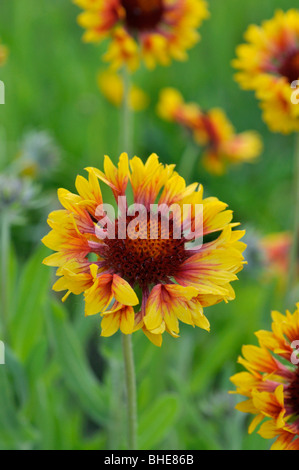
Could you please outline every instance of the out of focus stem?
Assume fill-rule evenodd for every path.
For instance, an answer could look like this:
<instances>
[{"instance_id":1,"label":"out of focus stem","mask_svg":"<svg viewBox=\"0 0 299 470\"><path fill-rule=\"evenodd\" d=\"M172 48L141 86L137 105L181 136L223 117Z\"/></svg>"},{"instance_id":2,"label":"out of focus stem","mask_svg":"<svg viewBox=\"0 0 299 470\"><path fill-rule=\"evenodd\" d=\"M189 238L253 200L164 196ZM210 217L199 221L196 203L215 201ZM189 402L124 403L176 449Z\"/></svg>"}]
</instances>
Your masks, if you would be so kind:
<instances>
[{"instance_id":1,"label":"out of focus stem","mask_svg":"<svg viewBox=\"0 0 299 470\"><path fill-rule=\"evenodd\" d=\"M126 392L127 403L128 423L128 450L137 450L137 402L135 368L134 363L132 341L132 336L123 334L122 339L123 353L125 370Z\"/></svg>"},{"instance_id":2,"label":"out of focus stem","mask_svg":"<svg viewBox=\"0 0 299 470\"><path fill-rule=\"evenodd\" d=\"M131 84L130 73L125 66L123 73L123 86L124 90L123 99L122 120L121 124L122 128L122 133L121 152L126 152L130 156L132 151L133 129L133 117L132 112L130 108L130 94Z\"/></svg>"},{"instance_id":3,"label":"out of focus stem","mask_svg":"<svg viewBox=\"0 0 299 470\"><path fill-rule=\"evenodd\" d=\"M291 252L290 258L289 275L287 292L287 296L290 297L293 289L295 285L297 276L297 269L299 257L299 133L297 133L295 137L295 144L294 167L294 221L293 236Z\"/></svg>"},{"instance_id":4,"label":"out of focus stem","mask_svg":"<svg viewBox=\"0 0 299 470\"><path fill-rule=\"evenodd\" d=\"M182 156L178 166L178 173L185 179L187 183L189 182L194 173L195 167L198 157L199 152L194 143L193 142L189 142Z\"/></svg>"},{"instance_id":5,"label":"out of focus stem","mask_svg":"<svg viewBox=\"0 0 299 470\"><path fill-rule=\"evenodd\" d=\"M1 216L1 274L1 309L2 313L1 317L1 321L4 339L8 340L8 275L8 264L9 256L10 234L10 227L9 214L4 210Z\"/></svg>"}]
</instances>

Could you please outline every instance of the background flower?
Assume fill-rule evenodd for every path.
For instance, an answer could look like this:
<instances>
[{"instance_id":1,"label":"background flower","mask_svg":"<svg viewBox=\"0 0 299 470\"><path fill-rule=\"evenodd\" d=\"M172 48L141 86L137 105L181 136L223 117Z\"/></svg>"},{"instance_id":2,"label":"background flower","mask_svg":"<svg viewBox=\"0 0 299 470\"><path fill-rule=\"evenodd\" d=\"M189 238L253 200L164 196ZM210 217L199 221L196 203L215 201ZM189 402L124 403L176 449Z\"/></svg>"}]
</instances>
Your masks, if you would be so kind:
<instances>
[{"instance_id":1,"label":"background flower","mask_svg":"<svg viewBox=\"0 0 299 470\"><path fill-rule=\"evenodd\" d=\"M282 232L280 233L276 233L270 234L264 237L260 241L260 246L263 251L265 255L265 261L270 273L275 273L281 276L282 279L286 280L290 262L290 255L292 243L292 234L287 232Z\"/></svg>"},{"instance_id":2,"label":"background flower","mask_svg":"<svg viewBox=\"0 0 299 470\"><path fill-rule=\"evenodd\" d=\"M181 125L190 132L192 137L199 146L203 147L203 163L207 170L214 174L222 174L229 164L235 164L243 162L250 162L255 160L262 150L262 143L258 134L253 131L244 132L240 134L236 134L235 129L226 116L223 110L216 108L204 112L196 103L185 103L181 94L176 89L168 88L161 91L158 106L158 114L163 118L167 120Z\"/></svg>"},{"instance_id":3,"label":"background flower","mask_svg":"<svg viewBox=\"0 0 299 470\"><path fill-rule=\"evenodd\" d=\"M20 144L20 149L16 159L15 158L14 165L15 171L24 176L34 179L42 180L49 179L59 164L61 155L61 150L50 133L46 131L41 131L33 130L28 132L24 135Z\"/></svg>"},{"instance_id":4,"label":"background flower","mask_svg":"<svg viewBox=\"0 0 299 470\"><path fill-rule=\"evenodd\" d=\"M0 174L0 220L5 211L8 215L12 225L17 224L25 224L26 220L26 212L30 209L39 207L42 203L41 199L37 199L40 197L40 188L30 180L6 174Z\"/></svg>"},{"instance_id":5,"label":"background flower","mask_svg":"<svg viewBox=\"0 0 299 470\"><path fill-rule=\"evenodd\" d=\"M277 438L271 449L289 450L287 449L299 450L299 404L298 400L299 384L299 360L296 353L296 348L299 343L299 303L293 315L287 311L285 316L277 312L272 312L272 331L259 330L256 334L259 341L259 346L244 346L242 350L244 356L239 358L239 363L246 368L248 372L241 372L233 376L231 380L237 387L236 393L246 397L245 401L238 404L236 409L256 415L249 428L249 433L253 432L258 425L262 423L258 432L263 437L267 439Z\"/></svg>"},{"instance_id":6,"label":"background flower","mask_svg":"<svg viewBox=\"0 0 299 470\"><path fill-rule=\"evenodd\" d=\"M187 56L186 51L195 45L200 37L197 31L203 20L208 17L207 3L203 0L96 0L73 0L76 4L86 10L78 18L79 24L87 30L84 36L84 40L90 42L99 42L108 37L110 41L108 51L105 55L105 60L112 63L113 67L118 68L125 64L133 71L137 68L142 60L151 69L157 64L168 65L172 59L181 60L186 60Z\"/></svg>"},{"instance_id":7,"label":"background flower","mask_svg":"<svg viewBox=\"0 0 299 470\"><path fill-rule=\"evenodd\" d=\"M118 107L119 107L123 104L124 94L124 84L123 80L120 75L116 73L109 70L99 73L97 80L99 88L102 93L109 102ZM149 97L142 89L135 85L132 85L129 94L129 102L130 108L134 111L141 111L147 108L149 104Z\"/></svg>"},{"instance_id":8,"label":"background flower","mask_svg":"<svg viewBox=\"0 0 299 470\"><path fill-rule=\"evenodd\" d=\"M264 119L271 131L280 132L285 134L299 130L299 107L293 104L291 98L294 91L291 87L291 83L299 79L299 11L294 8L285 12L278 10L272 19L263 22L261 26L251 25L245 34L246 43L237 47L237 58L233 62L233 66L240 71L234 76L242 88L256 91L256 97L260 100Z\"/></svg>"}]
</instances>

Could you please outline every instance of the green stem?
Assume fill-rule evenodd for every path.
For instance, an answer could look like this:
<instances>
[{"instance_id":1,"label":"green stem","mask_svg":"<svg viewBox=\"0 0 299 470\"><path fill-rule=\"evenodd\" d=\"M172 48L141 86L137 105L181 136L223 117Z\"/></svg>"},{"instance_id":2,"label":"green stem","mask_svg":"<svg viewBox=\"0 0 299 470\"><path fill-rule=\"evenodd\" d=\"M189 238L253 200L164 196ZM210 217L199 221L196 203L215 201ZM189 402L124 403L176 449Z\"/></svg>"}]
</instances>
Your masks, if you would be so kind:
<instances>
[{"instance_id":1,"label":"green stem","mask_svg":"<svg viewBox=\"0 0 299 470\"><path fill-rule=\"evenodd\" d=\"M122 124L122 145L121 152L126 152L130 157L132 150L132 143L133 121L133 116L132 112L130 108L130 92L131 84L130 75L126 67L123 73L124 93L123 104L122 121L121 126Z\"/></svg>"},{"instance_id":2,"label":"green stem","mask_svg":"<svg viewBox=\"0 0 299 470\"><path fill-rule=\"evenodd\" d=\"M122 337L122 341L124 361L125 370L126 390L127 405L128 421L128 442L129 450L137 450L137 416L136 383L134 361L133 355L132 340L132 336L123 334Z\"/></svg>"},{"instance_id":3,"label":"green stem","mask_svg":"<svg viewBox=\"0 0 299 470\"><path fill-rule=\"evenodd\" d=\"M294 204L294 218L293 239L291 252L290 257L289 275L287 289L287 295L290 299L293 288L296 282L297 274L297 268L299 256L298 249L299 251L299 133L296 134L295 141L294 169L294 197L295 195Z\"/></svg>"},{"instance_id":4,"label":"green stem","mask_svg":"<svg viewBox=\"0 0 299 470\"><path fill-rule=\"evenodd\" d=\"M4 339L8 340L8 285L7 281L8 277L8 265L9 255L10 233L10 225L8 215L4 209L1 218L1 296L2 318L2 324Z\"/></svg>"},{"instance_id":5,"label":"green stem","mask_svg":"<svg viewBox=\"0 0 299 470\"><path fill-rule=\"evenodd\" d=\"M125 374L126 394L128 420L128 446L130 450L137 450L137 406L135 370L131 335L122 334L122 342ZM122 142L123 146L121 150L123 152L127 152L130 157L132 150L131 146L133 138L133 124L132 113L130 107L130 76L128 71L125 67L124 72L124 90L122 126L123 137Z\"/></svg>"},{"instance_id":6,"label":"green stem","mask_svg":"<svg viewBox=\"0 0 299 470\"><path fill-rule=\"evenodd\" d=\"M190 142L186 148L180 160L178 167L178 173L185 179L187 184L194 172L196 161L197 161L199 152L198 149L193 142Z\"/></svg>"}]
</instances>

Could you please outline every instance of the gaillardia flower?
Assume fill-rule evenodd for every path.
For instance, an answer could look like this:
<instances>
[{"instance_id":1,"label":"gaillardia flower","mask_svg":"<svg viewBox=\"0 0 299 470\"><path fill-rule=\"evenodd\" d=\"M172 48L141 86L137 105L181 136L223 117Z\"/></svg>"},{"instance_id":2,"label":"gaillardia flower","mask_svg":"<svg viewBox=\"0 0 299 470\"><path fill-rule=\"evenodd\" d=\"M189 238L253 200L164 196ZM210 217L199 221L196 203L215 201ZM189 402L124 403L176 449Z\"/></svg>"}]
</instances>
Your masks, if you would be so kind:
<instances>
[{"instance_id":1,"label":"gaillardia flower","mask_svg":"<svg viewBox=\"0 0 299 470\"><path fill-rule=\"evenodd\" d=\"M242 352L244 357L240 357L238 361L248 370L235 374L231 380L237 388L236 393L247 398L236 406L238 410L255 415L249 429L250 434L260 425L258 433L265 438L271 439L277 438L271 448L277 450L299 450L299 358L297 349L299 345L299 302L293 315L288 310L285 315L278 312L272 312L272 331L258 331L256 335L259 341L259 346L248 345L243 347Z\"/></svg>"},{"instance_id":2,"label":"gaillardia flower","mask_svg":"<svg viewBox=\"0 0 299 470\"><path fill-rule=\"evenodd\" d=\"M129 161L127 154L122 154L116 167L107 155L104 161L104 172L94 168L87 168L88 180L78 175L76 182L77 195L63 189L58 190L58 197L64 209L50 213L48 222L52 230L43 240L44 245L57 252L44 260L45 265L58 267L57 274L59 278L53 287L55 291L67 290L66 298L70 293L79 294L84 292L86 316L102 313L102 336L111 336L119 329L125 334L130 334L141 328L154 344L161 345L164 331L175 337L179 335L179 320L187 324L209 330L209 323L203 313L203 307L234 299L235 295L231 285L244 265L243 252L246 246L240 240L245 231L233 230L232 213L224 203L213 197L203 199L203 188L196 183L187 187L184 180L174 169L174 165L162 165L154 153L144 164L137 156ZM110 188L118 206L117 215L112 206L103 203L99 180Z\"/></svg>"},{"instance_id":3,"label":"gaillardia flower","mask_svg":"<svg viewBox=\"0 0 299 470\"><path fill-rule=\"evenodd\" d=\"M288 272L290 268L290 257L292 245L292 234L288 232L279 232L277 233L272 233L264 237L260 241L260 246L263 253L266 267L273 276L274 273L286 281Z\"/></svg>"},{"instance_id":4,"label":"gaillardia flower","mask_svg":"<svg viewBox=\"0 0 299 470\"><path fill-rule=\"evenodd\" d=\"M279 10L272 19L263 22L261 26L251 25L245 33L246 43L237 47L237 58L233 62L233 66L240 71L234 76L243 89L254 90L258 99L261 100L261 107L263 111L263 117L271 131L284 133L288 133L299 130L299 106L293 103L292 97L296 83L299 78L299 11L294 8L286 12Z\"/></svg>"},{"instance_id":5,"label":"gaillardia flower","mask_svg":"<svg viewBox=\"0 0 299 470\"><path fill-rule=\"evenodd\" d=\"M225 170L227 165L254 161L262 151L262 141L258 134L254 131L249 131L237 134L233 126L222 109L215 108L208 111L204 111L195 103L185 103L185 102L180 92L172 88L166 88L161 91L158 106L158 114L164 119L179 124L189 131L196 144L204 148L203 157L203 163L207 170L214 174L222 174Z\"/></svg>"},{"instance_id":6,"label":"gaillardia flower","mask_svg":"<svg viewBox=\"0 0 299 470\"><path fill-rule=\"evenodd\" d=\"M77 5L85 10L78 18L78 23L86 29L84 40L88 42L100 42L105 39L110 39L108 51L104 57L105 60L112 63L113 67L118 68L125 64L132 70L137 69L142 61L151 69L157 64L168 65L172 59L183 60L187 58L186 50L194 46L200 37L197 31L203 20L209 16L205 0L73 0Z\"/></svg>"}]
</instances>

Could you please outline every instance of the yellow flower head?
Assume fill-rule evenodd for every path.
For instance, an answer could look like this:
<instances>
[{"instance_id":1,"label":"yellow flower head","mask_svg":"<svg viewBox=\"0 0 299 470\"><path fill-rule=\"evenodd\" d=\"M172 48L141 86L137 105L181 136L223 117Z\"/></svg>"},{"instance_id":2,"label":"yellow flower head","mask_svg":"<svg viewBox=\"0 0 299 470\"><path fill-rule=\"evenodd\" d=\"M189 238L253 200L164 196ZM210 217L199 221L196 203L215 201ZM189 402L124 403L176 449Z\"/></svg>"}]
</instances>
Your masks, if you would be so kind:
<instances>
[{"instance_id":1,"label":"yellow flower head","mask_svg":"<svg viewBox=\"0 0 299 470\"><path fill-rule=\"evenodd\" d=\"M106 38L110 40L108 50L104 57L116 70L125 64L131 70L137 69L143 60L148 68L154 68L156 64L167 65L173 60L186 60L187 56L186 51L195 45L200 38L197 30L203 20L209 16L205 0L75 0L73 1L85 11L78 18L79 24L86 29L84 40L88 42L99 42Z\"/></svg>"},{"instance_id":2,"label":"yellow flower head","mask_svg":"<svg viewBox=\"0 0 299 470\"><path fill-rule=\"evenodd\" d=\"M262 26L251 25L245 33L246 43L237 47L237 58L233 62L233 66L240 71L234 76L243 89L254 90L263 111L263 118L272 132L288 133L299 130L299 106L292 97L296 92L296 82L299 78L299 10L292 9L286 12L279 10L272 19L263 22Z\"/></svg>"},{"instance_id":3,"label":"yellow flower head","mask_svg":"<svg viewBox=\"0 0 299 470\"><path fill-rule=\"evenodd\" d=\"M249 428L249 433L253 432L260 423L262 423L258 432L262 437L271 439L277 438L271 449L290 450L299 450L299 359L297 349L299 345L299 303L293 315L288 310L285 315L278 312L272 312L272 331L259 330L256 334L259 341L259 346L246 345L242 350L243 356L237 361L248 370L236 374L231 379L237 389L233 392L243 396L247 399L237 405L237 409L243 412L251 413L255 416Z\"/></svg>"},{"instance_id":4,"label":"yellow flower head","mask_svg":"<svg viewBox=\"0 0 299 470\"><path fill-rule=\"evenodd\" d=\"M190 132L196 143L204 147L203 163L207 170L214 174L222 174L225 170L227 165L254 161L260 154L262 150L262 143L261 139L257 133L253 131L249 131L238 134L237 135L233 126L223 111L217 108L205 112L195 103L185 103L183 97L177 90L170 88L166 88L161 91L160 98L158 105L158 114L164 119L181 125Z\"/></svg>"},{"instance_id":5,"label":"yellow flower head","mask_svg":"<svg viewBox=\"0 0 299 470\"><path fill-rule=\"evenodd\" d=\"M98 84L99 88L108 101L115 106L119 107L123 104L124 94L124 84L122 79L120 75L110 70L107 70L98 74ZM129 93L129 105L132 110L137 112L143 110L148 107L149 101L149 97L143 90L133 84Z\"/></svg>"},{"instance_id":6,"label":"yellow flower head","mask_svg":"<svg viewBox=\"0 0 299 470\"><path fill-rule=\"evenodd\" d=\"M225 204L213 197L203 199L203 188L196 183L187 187L184 180L174 169L174 165L162 165L154 153L144 164L137 156L129 161L127 154L122 154L116 167L107 155L104 162L104 172L94 168L87 168L89 179L78 176L76 182L77 195L63 189L58 190L58 197L64 209L49 214L48 223L52 230L42 241L45 245L56 252L44 260L45 265L58 267L57 274L59 278L53 287L55 291L67 291L65 298L71 293L78 294L85 292L85 315L102 314L102 336L110 336L119 329L127 335L141 328L154 344L161 345L163 332L167 332L176 338L179 333L179 320L190 325L209 330L209 323L203 313L203 307L234 299L235 295L230 283L238 278L236 274L243 268L244 260L242 253L247 246L239 240L245 231L233 230L232 213ZM110 188L118 205L118 213L103 203L99 180Z\"/></svg>"}]
</instances>

